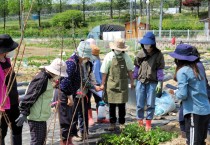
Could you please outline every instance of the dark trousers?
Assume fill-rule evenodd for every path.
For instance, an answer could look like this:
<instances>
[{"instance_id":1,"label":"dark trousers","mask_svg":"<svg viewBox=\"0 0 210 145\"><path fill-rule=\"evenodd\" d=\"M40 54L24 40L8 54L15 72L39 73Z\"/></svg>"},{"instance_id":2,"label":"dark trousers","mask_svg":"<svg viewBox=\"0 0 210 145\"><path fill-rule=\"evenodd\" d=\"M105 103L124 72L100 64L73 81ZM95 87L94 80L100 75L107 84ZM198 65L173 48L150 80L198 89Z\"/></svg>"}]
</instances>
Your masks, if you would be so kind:
<instances>
[{"instance_id":1,"label":"dark trousers","mask_svg":"<svg viewBox=\"0 0 210 145\"><path fill-rule=\"evenodd\" d=\"M31 138L30 145L44 145L46 138L47 129L47 125L46 121L33 121L29 120L28 123L29 125Z\"/></svg>"},{"instance_id":2,"label":"dark trousers","mask_svg":"<svg viewBox=\"0 0 210 145\"><path fill-rule=\"evenodd\" d=\"M99 106L99 102L103 100L101 98L90 91L88 91L87 96L88 96L88 100L87 105L88 103L88 109L91 109L91 98L93 94L93 96L96 104L96 108L97 110Z\"/></svg>"},{"instance_id":3,"label":"dark trousers","mask_svg":"<svg viewBox=\"0 0 210 145\"><path fill-rule=\"evenodd\" d=\"M73 135L77 135L77 125L79 125L79 128L80 132L83 133L84 133L85 128L84 127L86 126L86 131L88 134L88 110L87 99L88 98L84 97L84 112L85 120L83 117L82 103L82 99L80 99L76 97L74 99L73 113L74 112L76 111L75 115L73 119L73 121L71 133ZM78 107L77 105L78 103ZM79 121L79 124L78 123ZM84 125L85 123L85 126Z\"/></svg>"},{"instance_id":4,"label":"dark trousers","mask_svg":"<svg viewBox=\"0 0 210 145\"><path fill-rule=\"evenodd\" d=\"M206 145L205 140L207 137L208 122L209 122L210 115L200 115L192 114L188 114L184 116L185 120L185 128L187 140L187 144L190 145Z\"/></svg>"},{"instance_id":5,"label":"dark trousers","mask_svg":"<svg viewBox=\"0 0 210 145\"><path fill-rule=\"evenodd\" d=\"M60 123L61 135L62 140L65 141L69 138L71 134L69 132L73 116L73 107L68 106L67 103L67 97L65 93L61 92L60 97L61 102L58 107L59 111L59 119ZM59 95L58 92L58 90L56 90L54 94L55 95ZM54 98L58 98L60 96L54 96ZM71 130L73 129L71 126ZM74 129L73 132L75 132Z\"/></svg>"},{"instance_id":6,"label":"dark trousers","mask_svg":"<svg viewBox=\"0 0 210 145\"><path fill-rule=\"evenodd\" d=\"M125 103L119 104L117 104L109 103L109 111L110 119L110 123L116 123L117 120L116 115L116 108L118 105L118 113L119 117L118 120L119 124L124 124L125 122L125 117L126 113L125 108Z\"/></svg>"},{"instance_id":7,"label":"dark trousers","mask_svg":"<svg viewBox=\"0 0 210 145\"><path fill-rule=\"evenodd\" d=\"M180 130L185 132L185 121L183 113L183 106L181 102L179 112L179 120Z\"/></svg>"},{"instance_id":8,"label":"dark trousers","mask_svg":"<svg viewBox=\"0 0 210 145\"><path fill-rule=\"evenodd\" d=\"M14 104L16 105L11 105L11 108L10 109L5 111L8 117L11 124L12 132L12 140L13 144L18 145L22 145L22 126L20 127L16 126L16 122L15 121L18 117L20 113L19 112L18 104ZM2 130L1 133L2 135L1 144L4 145L4 139L7 134L8 126L3 116L2 116L0 128Z\"/></svg>"}]
</instances>

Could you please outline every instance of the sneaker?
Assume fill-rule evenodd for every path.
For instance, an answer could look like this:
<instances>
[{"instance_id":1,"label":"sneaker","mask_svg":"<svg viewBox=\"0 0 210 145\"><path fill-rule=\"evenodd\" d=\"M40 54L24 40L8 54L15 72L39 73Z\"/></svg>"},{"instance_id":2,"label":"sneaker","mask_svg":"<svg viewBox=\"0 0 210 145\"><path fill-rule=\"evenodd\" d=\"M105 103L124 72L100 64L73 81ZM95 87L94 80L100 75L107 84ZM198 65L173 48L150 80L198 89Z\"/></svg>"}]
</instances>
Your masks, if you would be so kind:
<instances>
[{"instance_id":1,"label":"sneaker","mask_svg":"<svg viewBox=\"0 0 210 145\"><path fill-rule=\"evenodd\" d=\"M119 127L121 131L124 129L125 129L125 125L124 124L120 124Z\"/></svg>"},{"instance_id":2,"label":"sneaker","mask_svg":"<svg viewBox=\"0 0 210 145\"><path fill-rule=\"evenodd\" d=\"M115 131L116 127L116 124L115 123L111 123L109 127L106 129L104 130L111 131Z\"/></svg>"},{"instance_id":3,"label":"sneaker","mask_svg":"<svg viewBox=\"0 0 210 145\"><path fill-rule=\"evenodd\" d=\"M83 140L82 136L75 135L77 136L73 136L72 139L73 141L78 142L83 141Z\"/></svg>"}]
</instances>

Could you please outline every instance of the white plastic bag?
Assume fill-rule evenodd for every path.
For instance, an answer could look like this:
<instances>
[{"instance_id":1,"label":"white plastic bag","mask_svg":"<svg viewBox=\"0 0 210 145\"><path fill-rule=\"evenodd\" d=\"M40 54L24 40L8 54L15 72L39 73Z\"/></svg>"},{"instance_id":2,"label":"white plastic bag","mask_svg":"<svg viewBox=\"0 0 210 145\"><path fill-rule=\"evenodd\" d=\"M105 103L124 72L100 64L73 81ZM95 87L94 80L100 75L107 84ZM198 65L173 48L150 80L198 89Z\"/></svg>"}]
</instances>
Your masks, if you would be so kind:
<instances>
[{"instance_id":1,"label":"white plastic bag","mask_svg":"<svg viewBox=\"0 0 210 145\"><path fill-rule=\"evenodd\" d=\"M155 108L155 114L156 116L160 116L168 113L169 112L173 111L176 107L175 101L173 99L171 95L172 94L167 93L169 92L163 91L162 96L159 98L156 97Z\"/></svg>"}]
</instances>

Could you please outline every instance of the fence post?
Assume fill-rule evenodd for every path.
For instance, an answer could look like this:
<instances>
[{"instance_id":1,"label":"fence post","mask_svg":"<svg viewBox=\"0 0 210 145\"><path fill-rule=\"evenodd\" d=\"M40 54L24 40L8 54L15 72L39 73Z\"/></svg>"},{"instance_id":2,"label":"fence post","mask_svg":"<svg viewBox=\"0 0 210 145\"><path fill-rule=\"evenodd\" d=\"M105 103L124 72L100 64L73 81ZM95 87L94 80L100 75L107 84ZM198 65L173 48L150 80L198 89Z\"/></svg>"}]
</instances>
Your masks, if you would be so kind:
<instances>
[{"instance_id":1,"label":"fence post","mask_svg":"<svg viewBox=\"0 0 210 145\"><path fill-rule=\"evenodd\" d=\"M189 39L189 34L190 36L189 32L190 32L188 28L187 34L188 32L187 36L188 34L187 39L188 41Z\"/></svg>"},{"instance_id":2,"label":"fence post","mask_svg":"<svg viewBox=\"0 0 210 145\"><path fill-rule=\"evenodd\" d=\"M170 40L171 38L171 30L170 28L169 35Z\"/></svg>"},{"instance_id":3,"label":"fence post","mask_svg":"<svg viewBox=\"0 0 210 145\"><path fill-rule=\"evenodd\" d=\"M209 29L207 29L207 42L209 39Z\"/></svg>"}]
</instances>

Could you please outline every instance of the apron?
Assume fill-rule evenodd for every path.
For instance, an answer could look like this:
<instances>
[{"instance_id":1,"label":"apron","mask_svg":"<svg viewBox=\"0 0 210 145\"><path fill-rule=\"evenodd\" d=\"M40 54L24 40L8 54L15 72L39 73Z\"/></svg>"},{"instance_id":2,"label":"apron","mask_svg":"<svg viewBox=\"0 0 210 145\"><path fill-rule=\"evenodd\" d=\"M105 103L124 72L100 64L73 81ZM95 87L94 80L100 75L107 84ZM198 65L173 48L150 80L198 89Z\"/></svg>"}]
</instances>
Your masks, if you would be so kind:
<instances>
[{"instance_id":1,"label":"apron","mask_svg":"<svg viewBox=\"0 0 210 145\"><path fill-rule=\"evenodd\" d=\"M128 100L128 77L127 68L125 60L122 55L123 54L117 55L122 57L118 58L115 55L112 60L111 67L110 67L107 79L105 86L104 99L109 103L113 103L117 104L126 103Z\"/></svg>"}]
</instances>

